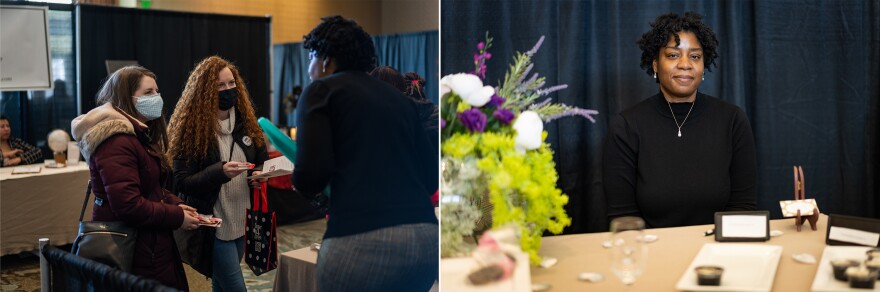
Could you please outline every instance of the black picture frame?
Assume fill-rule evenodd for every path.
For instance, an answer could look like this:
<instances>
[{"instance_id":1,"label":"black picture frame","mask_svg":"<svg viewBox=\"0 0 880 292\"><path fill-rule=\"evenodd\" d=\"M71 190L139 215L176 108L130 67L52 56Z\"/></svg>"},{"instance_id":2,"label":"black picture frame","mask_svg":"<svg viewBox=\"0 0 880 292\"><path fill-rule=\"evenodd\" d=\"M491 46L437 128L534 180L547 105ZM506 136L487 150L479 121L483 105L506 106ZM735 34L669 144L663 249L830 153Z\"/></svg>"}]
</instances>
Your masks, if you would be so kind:
<instances>
[{"instance_id":1,"label":"black picture frame","mask_svg":"<svg viewBox=\"0 0 880 292\"><path fill-rule=\"evenodd\" d=\"M880 219L850 216L835 214L829 214L826 230L826 245L862 246L864 245L830 239L831 229L833 227L841 227L875 233L880 233ZM880 247L880 241L874 246L875 247Z\"/></svg>"},{"instance_id":2,"label":"black picture frame","mask_svg":"<svg viewBox=\"0 0 880 292\"><path fill-rule=\"evenodd\" d=\"M717 242L763 242L770 239L770 233L769 220L770 216L769 211L763 210L765 211L740 211L716 212L714 217L715 227L714 235ZM764 217L765 227L765 237L727 237L723 236L722 223L724 216L730 216L732 215L739 215L762 216Z\"/></svg>"}]
</instances>

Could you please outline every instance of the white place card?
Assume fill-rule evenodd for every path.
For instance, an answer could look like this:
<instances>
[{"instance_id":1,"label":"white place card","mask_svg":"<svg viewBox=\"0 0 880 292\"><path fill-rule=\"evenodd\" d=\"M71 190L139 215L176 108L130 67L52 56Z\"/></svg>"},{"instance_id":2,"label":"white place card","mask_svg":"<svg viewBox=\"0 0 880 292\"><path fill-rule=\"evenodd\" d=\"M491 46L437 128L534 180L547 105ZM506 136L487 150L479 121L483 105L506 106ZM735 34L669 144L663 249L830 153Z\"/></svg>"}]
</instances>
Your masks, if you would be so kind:
<instances>
[{"instance_id":1,"label":"white place card","mask_svg":"<svg viewBox=\"0 0 880 292\"><path fill-rule=\"evenodd\" d=\"M34 173L38 173L42 170L40 166L20 166L22 167L17 167L13 168L12 174L23 174Z\"/></svg>"},{"instance_id":2,"label":"white place card","mask_svg":"<svg viewBox=\"0 0 880 292\"><path fill-rule=\"evenodd\" d=\"M67 155L67 161L68 165L75 165L79 162L80 158L80 150L76 142L70 141L72 142L68 142Z\"/></svg>"},{"instance_id":3,"label":"white place card","mask_svg":"<svg viewBox=\"0 0 880 292\"><path fill-rule=\"evenodd\" d=\"M786 200L780 201L780 205L783 216L787 218L797 216L797 211L801 211L801 216L808 216L813 214L814 209L818 211L818 206L815 199L808 199L804 200Z\"/></svg>"},{"instance_id":4,"label":"white place card","mask_svg":"<svg viewBox=\"0 0 880 292\"><path fill-rule=\"evenodd\" d=\"M252 176L246 178L250 179L268 178L292 174L294 167L293 163L289 159L284 156L281 156L265 161L263 165L262 174Z\"/></svg>"},{"instance_id":5,"label":"white place card","mask_svg":"<svg viewBox=\"0 0 880 292\"><path fill-rule=\"evenodd\" d=\"M831 226L829 230L828 239L833 240L851 243L868 246L877 246L880 241L880 234L876 233L863 231L854 229L836 226Z\"/></svg>"},{"instance_id":6,"label":"white place card","mask_svg":"<svg viewBox=\"0 0 880 292\"><path fill-rule=\"evenodd\" d=\"M767 236L767 216L742 215L723 215L721 221L721 237L750 238L762 238Z\"/></svg>"}]
</instances>

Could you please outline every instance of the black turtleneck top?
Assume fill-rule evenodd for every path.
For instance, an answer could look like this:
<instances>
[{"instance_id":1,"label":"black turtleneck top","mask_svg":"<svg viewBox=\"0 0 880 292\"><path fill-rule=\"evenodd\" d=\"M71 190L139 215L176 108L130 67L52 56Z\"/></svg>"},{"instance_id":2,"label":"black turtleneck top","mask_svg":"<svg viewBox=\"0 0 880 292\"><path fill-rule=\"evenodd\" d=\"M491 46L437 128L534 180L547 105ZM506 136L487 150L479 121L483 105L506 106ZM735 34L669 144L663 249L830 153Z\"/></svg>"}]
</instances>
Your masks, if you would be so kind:
<instances>
[{"instance_id":1,"label":"black turtleneck top","mask_svg":"<svg viewBox=\"0 0 880 292\"><path fill-rule=\"evenodd\" d=\"M749 122L742 109L714 97L698 93L694 103L676 103L668 104L661 93L647 99L613 117L604 145L603 158L603 185L606 197L608 216L612 218L623 216L640 216L651 228L707 224L714 222L714 212L722 211L756 210L756 185L757 173L755 143ZM678 137L678 129L670 111L674 112L683 136Z\"/></svg>"}]
</instances>

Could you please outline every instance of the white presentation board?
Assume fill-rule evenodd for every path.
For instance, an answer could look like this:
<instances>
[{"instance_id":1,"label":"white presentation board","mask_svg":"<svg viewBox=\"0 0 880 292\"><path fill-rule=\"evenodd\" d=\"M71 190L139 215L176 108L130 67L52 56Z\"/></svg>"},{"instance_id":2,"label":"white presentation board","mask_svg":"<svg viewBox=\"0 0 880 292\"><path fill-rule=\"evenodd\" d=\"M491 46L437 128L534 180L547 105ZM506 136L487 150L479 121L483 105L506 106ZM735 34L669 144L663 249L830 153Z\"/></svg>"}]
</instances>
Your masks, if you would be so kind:
<instances>
[{"instance_id":1,"label":"white presentation board","mask_svg":"<svg viewBox=\"0 0 880 292\"><path fill-rule=\"evenodd\" d=\"M48 16L48 7L0 5L0 91L44 90L52 88L51 59L49 47Z\"/></svg>"}]
</instances>

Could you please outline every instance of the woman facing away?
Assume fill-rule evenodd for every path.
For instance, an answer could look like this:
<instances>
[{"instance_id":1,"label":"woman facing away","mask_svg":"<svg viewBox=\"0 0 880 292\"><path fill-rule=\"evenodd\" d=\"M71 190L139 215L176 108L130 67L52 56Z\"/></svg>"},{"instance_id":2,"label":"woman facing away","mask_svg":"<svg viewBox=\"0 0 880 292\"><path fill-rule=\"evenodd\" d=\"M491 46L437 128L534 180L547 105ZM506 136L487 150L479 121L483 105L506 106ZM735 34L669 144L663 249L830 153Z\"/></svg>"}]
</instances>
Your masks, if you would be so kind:
<instances>
[{"instance_id":1,"label":"woman facing away","mask_svg":"<svg viewBox=\"0 0 880 292\"><path fill-rule=\"evenodd\" d=\"M196 268L212 278L213 291L246 291L240 263L244 253L245 213L250 206L250 195L253 187L258 187L255 181L248 182L246 176L259 174L261 166L268 157L264 136L258 125L253 106L244 82L235 65L217 56L212 56L201 61L191 73L173 114L169 126L170 146L169 155L173 160L175 190L201 214L210 214L225 221L217 228L213 242L206 243L205 250L210 250L210 258L205 259L206 266ZM249 168L250 164L256 164L255 168Z\"/></svg>"},{"instance_id":2,"label":"woman facing away","mask_svg":"<svg viewBox=\"0 0 880 292\"><path fill-rule=\"evenodd\" d=\"M319 291L427 291L438 276L438 225L428 194L430 185L436 185L437 170L429 167L431 157L428 153L430 146L418 119L417 107L398 90L366 74L375 67L376 57L371 38L355 21L336 16L323 18L321 23L305 36L304 48L310 51L309 75L313 82L304 90L297 107L297 153L292 185L305 194L318 193L329 185L330 189L328 226L317 260L317 287Z\"/></svg>"},{"instance_id":3,"label":"woman facing away","mask_svg":"<svg viewBox=\"0 0 880 292\"><path fill-rule=\"evenodd\" d=\"M716 211L756 210L756 149L751 127L745 113L738 107L698 91L705 74L717 57L718 41L713 31L702 22L699 14L689 12L681 16L672 13L659 16L637 43L642 50L641 67L659 84L659 93L629 108L612 118L603 151L603 179L609 217L632 216L642 217L649 227L667 227L713 223Z\"/></svg>"},{"instance_id":4,"label":"woman facing away","mask_svg":"<svg viewBox=\"0 0 880 292\"><path fill-rule=\"evenodd\" d=\"M165 119L162 113L163 102L159 93L155 75L147 69L137 66L128 66L118 70L109 77L100 90L97 97L99 106L72 121L72 135L79 143L85 158L89 165L92 188L95 197L92 218L96 221L122 221L139 228L131 274L157 280L167 286L182 290L188 290L187 281L172 231L178 228L192 230L198 227L195 211L192 207L182 204L182 200L164 188L171 173L171 167L164 154L167 144Z\"/></svg>"}]
</instances>

